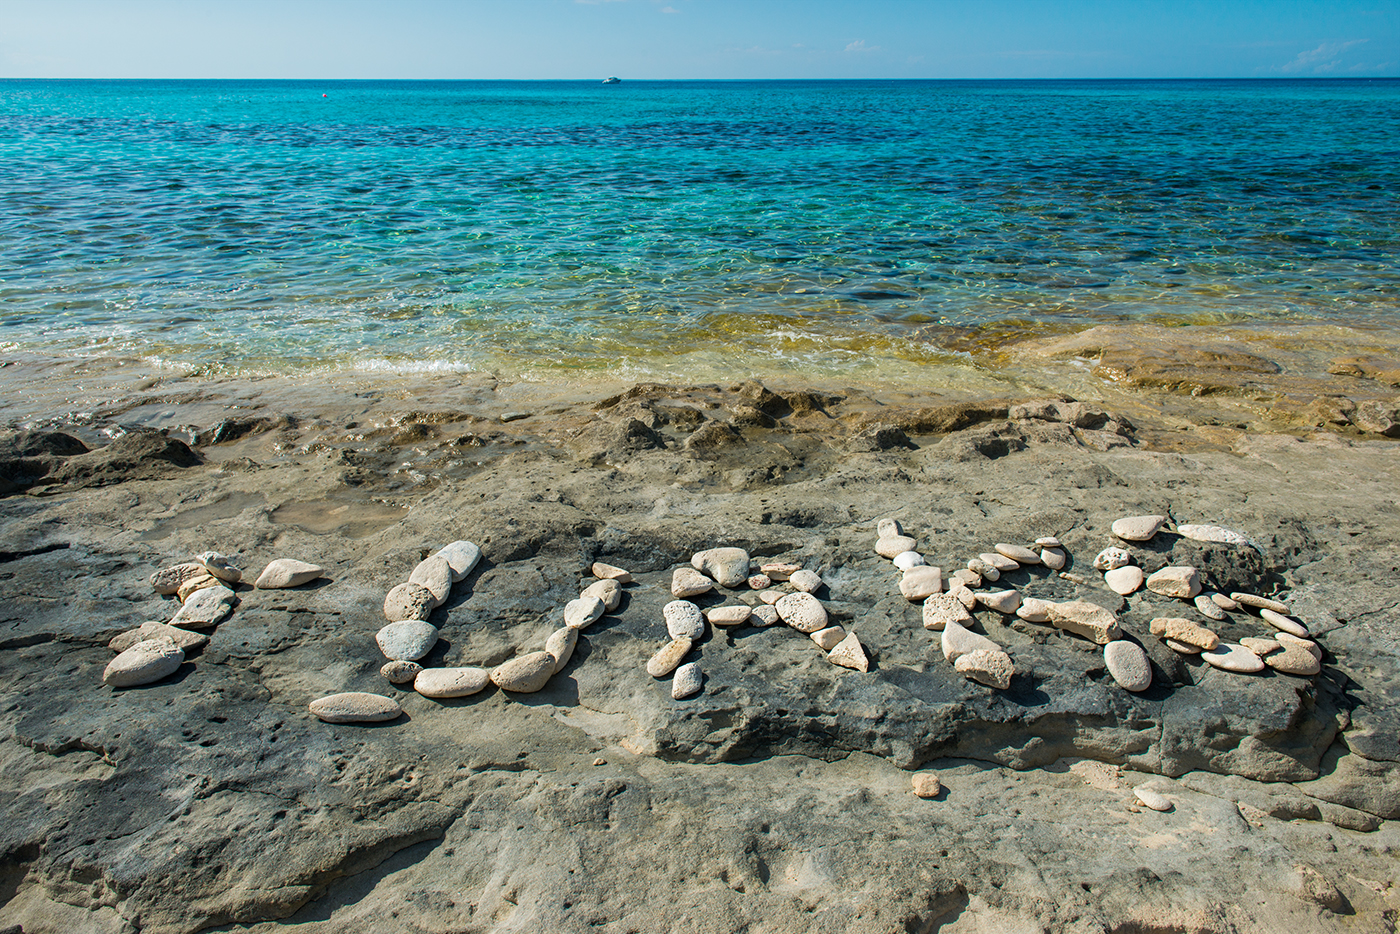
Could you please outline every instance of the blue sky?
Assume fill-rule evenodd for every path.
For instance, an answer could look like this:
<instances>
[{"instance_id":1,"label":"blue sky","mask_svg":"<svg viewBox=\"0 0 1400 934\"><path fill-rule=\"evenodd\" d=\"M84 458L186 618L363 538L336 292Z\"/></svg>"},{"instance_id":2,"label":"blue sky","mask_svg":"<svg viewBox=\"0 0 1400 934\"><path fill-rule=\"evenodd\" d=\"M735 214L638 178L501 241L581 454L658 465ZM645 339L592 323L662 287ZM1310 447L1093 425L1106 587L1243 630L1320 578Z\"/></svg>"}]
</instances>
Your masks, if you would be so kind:
<instances>
[{"instance_id":1,"label":"blue sky","mask_svg":"<svg viewBox=\"0 0 1400 934\"><path fill-rule=\"evenodd\" d=\"M595 79L614 74L630 79L1221 77L1400 76L1400 0L1112 0L527 0L0 0L0 77Z\"/></svg>"}]
</instances>

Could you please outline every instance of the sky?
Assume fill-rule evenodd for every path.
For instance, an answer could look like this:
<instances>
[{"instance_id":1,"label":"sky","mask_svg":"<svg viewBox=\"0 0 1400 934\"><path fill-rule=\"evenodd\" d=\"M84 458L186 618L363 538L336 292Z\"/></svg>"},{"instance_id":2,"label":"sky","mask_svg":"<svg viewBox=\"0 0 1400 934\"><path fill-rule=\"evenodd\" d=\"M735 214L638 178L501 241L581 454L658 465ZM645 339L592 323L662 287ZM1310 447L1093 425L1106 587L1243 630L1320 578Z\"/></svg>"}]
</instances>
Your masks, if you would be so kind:
<instances>
[{"instance_id":1,"label":"sky","mask_svg":"<svg viewBox=\"0 0 1400 934\"><path fill-rule=\"evenodd\" d=\"M1400 0L841 0L0 0L0 77L415 79L693 79L1328 77L1400 76Z\"/></svg>"}]
</instances>

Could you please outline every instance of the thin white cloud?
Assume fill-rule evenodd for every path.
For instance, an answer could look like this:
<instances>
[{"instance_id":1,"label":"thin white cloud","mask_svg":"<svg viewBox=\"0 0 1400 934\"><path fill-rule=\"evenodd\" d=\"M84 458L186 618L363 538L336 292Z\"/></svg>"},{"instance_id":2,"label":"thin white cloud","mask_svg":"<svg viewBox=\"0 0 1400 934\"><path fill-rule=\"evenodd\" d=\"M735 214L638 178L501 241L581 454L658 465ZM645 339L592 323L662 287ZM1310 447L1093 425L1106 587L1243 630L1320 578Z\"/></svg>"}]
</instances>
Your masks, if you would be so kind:
<instances>
[{"instance_id":1,"label":"thin white cloud","mask_svg":"<svg viewBox=\"0 0 1400 934\"><path fill-rule=\"evenodd\" d=\"M661 13L668 14L678 14L680 11L675 8L671 6L664 6L660 11Z\"/></svg>"},{"instance_id":2,"label":"thin white cloud","mask_svg":"<svg viewBox=\"0 0 1400 934\"><path fill-rule=\"evenodd\" d=\"M857 39L848 44L845 48L845 53L856 53L875 52L880 51L881 46L867 46L865 39Z\"/></svg>"},{"instance_id":3,"label":"thin white cloud","mask_svg":"<svg viewBox=\"0 0 1400 934\"><path fill-rule=\"evenodd\" d=\"M1362 39L1343 42L1323 42L1313 49L1299 52L1294 59L1280 68L1283 73L1309 72L1316 74L1332 72L1342 65L1341 56L1349 48L1369 41Z\"/></svg>"}]
</instances>

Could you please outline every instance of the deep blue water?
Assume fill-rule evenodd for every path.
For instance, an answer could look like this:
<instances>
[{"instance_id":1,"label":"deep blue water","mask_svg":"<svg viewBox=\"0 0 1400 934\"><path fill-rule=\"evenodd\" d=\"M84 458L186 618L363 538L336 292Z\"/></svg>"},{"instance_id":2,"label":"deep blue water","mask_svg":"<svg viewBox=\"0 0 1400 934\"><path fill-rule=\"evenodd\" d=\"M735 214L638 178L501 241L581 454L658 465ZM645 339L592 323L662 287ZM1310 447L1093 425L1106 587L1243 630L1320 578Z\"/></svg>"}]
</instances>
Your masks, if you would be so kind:
<instances>
[{"instance_id":1,"label":"deep blue water","mask_svg":"<svg viewBox=\"0 0 1400 934\"><path fill-rule=\"evenodd\" d=\"M1296 317L1393 327L1400 302L1400 80L1349 81L819 82L478 82L0 81L0 350L142 355L213 372L377 365L646 370L647 360L693 358L762 369L764 361L837 372L889 357L917 363L1017 336L1124 320L1204 324Z\"/></svg>"}]
</instances>

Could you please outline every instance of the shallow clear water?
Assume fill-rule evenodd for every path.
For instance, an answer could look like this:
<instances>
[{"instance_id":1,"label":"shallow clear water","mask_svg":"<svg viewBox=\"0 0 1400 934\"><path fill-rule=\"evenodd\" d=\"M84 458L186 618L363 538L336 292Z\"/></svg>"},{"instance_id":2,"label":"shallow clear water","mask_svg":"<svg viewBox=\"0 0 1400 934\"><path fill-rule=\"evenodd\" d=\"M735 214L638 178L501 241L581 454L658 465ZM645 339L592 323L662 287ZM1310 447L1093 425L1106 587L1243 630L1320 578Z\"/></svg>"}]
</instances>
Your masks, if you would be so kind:
<instances>
[{"instance_id":1,"label":"shallow clear water","mask_svg":"<svg viewBox=\"0 0 1400 934\"><path fill-rule=\"evenodd\" d=\"M1392 327L1400 299L1400 81L551 83L547 82L110 82L0 81L0 346L11 353L132 354L206 372L437 366L529 372L653 373L681 361L751 371L794 368L822 376L883 366L943 364L1017 336L1069 330L1100 322L1221 323L1285 318Z\"/></svg>"}]
</instances>

